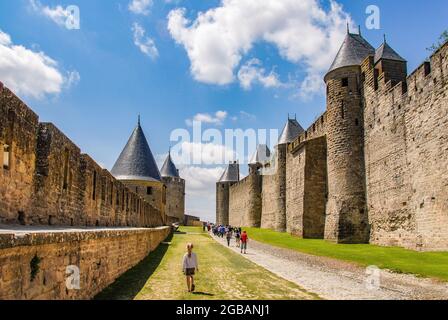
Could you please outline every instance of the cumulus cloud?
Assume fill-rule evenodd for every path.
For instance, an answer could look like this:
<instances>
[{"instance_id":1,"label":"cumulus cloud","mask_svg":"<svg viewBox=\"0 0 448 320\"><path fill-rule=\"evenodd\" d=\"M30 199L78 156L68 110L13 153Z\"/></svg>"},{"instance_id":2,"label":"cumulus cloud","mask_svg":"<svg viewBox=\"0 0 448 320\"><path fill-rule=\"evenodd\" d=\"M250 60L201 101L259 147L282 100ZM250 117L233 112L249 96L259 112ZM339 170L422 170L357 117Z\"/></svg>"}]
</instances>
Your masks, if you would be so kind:
<instances>
[{"instance_id":1,"label":"cumulus cloud","mask_svg":"<svg viewBox=\"0 0 448 320\"><path fill-rule=\"evenodd\" d=\"M40 1L36 0L29 0L30 5L33 10L38 13L48 18L60 26L65 26L66 24L67 19L69 16L69 12L67 12L65 8L64 8L60 5L55 6L57 7L51 7L43 5Z\"/></svg>"},{"instance_id":2,"label":"cumulus cloud","mask_svg":"<svg viewBox=\"0 0 448 320\"><path fill-rule=\"evenodd\" d=\"M150 11L151 6L152 8L153 2L152 0L132 0L129 4L128 8L132 13L142 15L147 15L151 12Z\"/></svg>"},{"instance_id":3,"label":"cumulus cloud","mask_svg":"<svg viewBox=\"0 0 448 320\"><path fill-rule=\"evenodd\" d=\"M144 28L138 23L134 23L132 27L133 37L134 43L139 49L143 54L151 58L151 59L155 59L158 57L159 53L157 48L153 39L147 36L146 37L146 32Z\"/></svg>"},{"instance_id":4,"label":"cumulus cloud","mask_svg":"<svg viewBox=\"0 0 448 320\"><path fill-rule=\"evenodd\" d=\"M0 30L0 79L3 83L17 94L28 96L39 99L48 94L56 94L60 93L63 87L68 85L71 86L79 82L80 76L78 72L73 71L64 76L64 72L60 70L57 62L41 51L34 51L23 46L14 44L9 35Z\"/></svg>"},{"instance_id":5,"label":"cumulus cloud","mask_svg":"<svg viewBox=\"0 0 448 320\"><path fill-rule=\"evenodd\" d=\"M210 192L210 190L214 190L216 186L216 183L222 174L224 170L222 167L216 167L210 168L195 166L187 166L180 169L180 176L186 180L186 210L188 214L196 215L207 221L215 221L215 192Z\"/></svg>"},{"instance_id":6,"label":"cumulus cloud","mask_svg":"<svg viewBox=\"0 0 448 320\"><path fill-rule=\"evenodd\" d=\"M346 21L352 22L350 17L336 1L330 0L329 10L324 9L319 0L265 0L261 1L245 0L222 0L220 6L201 13L192 21L186 17L187 13L185 8L178 8L171 11L168 16L168 30L176 42L184 47L189 57L191 64L191 73L196 80L205 83L224 85L231 83L235 80L235 71L240 64L243 57L252 49L254 44L262 41L274 45L282 57L286 60L304 67L309 76L320 75L329 67L346 33ZM264 74L262 78L267 85L276 83L276 77ZM243 68L244 84L248 86L251 78ZM315 86L304 86L309 90L315 89ZM256 80L260 82L259 76L253 76Z\"/></svg>"},{"instance_id":7,"label":"cumulus cloud","mask_svg":"<svg viewBox=\"0 0 448 320\"><path fill-rule=\"evenodd\" d=\"M214 115L207 113L199 113L195 115L192 119L187 119L186 122L187 126L192 126L194 121L210 124L220 125L224 122L228 115L229 114L225 111L217 111Z\"/></svg>"},{"instance_id":8,"label":"cumulus cloud","mask_svg":"<svg viewBox=\"0 0 448 320\"><path fill-rule=\"evenodd\" d=\"M195 164L208 165L223 164L229 161L236 159L236 152L229 147L221 144L215 143L210 143L194 142L184 141L180 146L180 148L175 149L173 154L172 152L173 161L182 165L189 165L193 163Z\"/></svg>"},{"instance_id":9,"label":"cumulus cloud","mask_svg":"<svg viewBox=\"0 0 448 320\"><path fill-rule=\"evenodd\" d=\"M242 88L246 90L250 90L255 83L259 83L267 88L278 87L282 85L278 75L273 71L268 74L262 66L262 62L258 59L251 59L244 64L240 69L238 73L238 79Z\"/></svg>"}]
</instances>

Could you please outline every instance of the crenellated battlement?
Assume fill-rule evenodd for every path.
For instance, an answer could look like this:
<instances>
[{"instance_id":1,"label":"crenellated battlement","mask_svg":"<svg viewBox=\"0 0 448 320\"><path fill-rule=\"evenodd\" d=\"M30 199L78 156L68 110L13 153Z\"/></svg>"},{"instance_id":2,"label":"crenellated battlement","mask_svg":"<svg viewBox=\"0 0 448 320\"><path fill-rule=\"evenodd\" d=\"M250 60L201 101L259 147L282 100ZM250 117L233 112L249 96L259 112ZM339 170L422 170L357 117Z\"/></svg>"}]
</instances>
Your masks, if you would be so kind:
<instances>
[{"instance_id":1,"label":"crenellated battlement","mask_svg":"<svg viewBox=\"0 0 448 320\"><path fill-rule=\"evenodd\" d=\"M406 247L416 250L448 250L448 220L446 195L448 191L448 140L447 136L448 112L448 42L411 73L407 75L407 62L385 42L376 51L359 35L348 34L341 50L325 80L327 87L327 110L306 130L298 134L284 149L276 147L275 161L264 166L273 166L278 170L270 175L263 175L256 170L246 178L230 187L229 202L220 204L233 208L231 223L238 225L245 222L246 204L251 203L250 194L261 194L261 227L281 231L286 218L286 231L303 238L324 238L331 241L357 243L368 242L381 245ZM253 182L256 176L261 180L261 191ZM344 56L349 52L360 53L353 56Z\"/></svg>"},{"instance_id":2,"label":"crenellated battlement","mask_svg":"<svg viewBox=\"0 0 448 320\"><path fill-rule=\"evenodd\" d=\"M148 227L163 225L164 218L159 210L155 208L137 193L127 187L121 182L115 179L109 171L102 168L90 156L81 153L80 148L52 123L39 123L39 118L29 107L7 88L0 85L0 159L3 159L3 166L0 170L0 223L7 224L75 226L121 226Z\"/></svg>"}]
</instances>

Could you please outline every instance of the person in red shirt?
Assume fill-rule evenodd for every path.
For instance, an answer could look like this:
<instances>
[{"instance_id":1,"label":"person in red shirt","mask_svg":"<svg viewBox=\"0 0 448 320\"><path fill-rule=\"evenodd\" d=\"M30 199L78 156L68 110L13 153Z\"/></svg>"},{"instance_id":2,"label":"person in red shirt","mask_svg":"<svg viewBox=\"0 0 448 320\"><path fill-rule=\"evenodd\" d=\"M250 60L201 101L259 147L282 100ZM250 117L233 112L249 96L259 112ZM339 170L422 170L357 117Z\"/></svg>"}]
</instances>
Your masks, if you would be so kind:
<instances>
[{"instance_id":1,"label":"person in red shirt","mask_svg":"<svg viewBox=\"0 0 448 320\"><path fill-rule=\"evenodd\" d=\"M242 254L244 249L244 254L246 254L248 240L248 236L246 231L242 231L244 232L241 235L241 252Z\"/></svg>"}]
</instances>

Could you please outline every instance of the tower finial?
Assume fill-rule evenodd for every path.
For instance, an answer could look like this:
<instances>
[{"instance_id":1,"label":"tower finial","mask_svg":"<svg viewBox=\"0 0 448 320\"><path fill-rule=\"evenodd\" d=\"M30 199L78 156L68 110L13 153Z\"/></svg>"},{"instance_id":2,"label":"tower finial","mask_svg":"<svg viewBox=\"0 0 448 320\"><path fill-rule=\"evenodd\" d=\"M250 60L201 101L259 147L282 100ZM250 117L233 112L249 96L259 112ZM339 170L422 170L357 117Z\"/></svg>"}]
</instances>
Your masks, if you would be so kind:
<instances>
[{"instance_id":1,"label":"tower finial","mask_svg":"<svg viewBox=\"0 0 448 320\"><path fill-rule=\"evenodd\" d=\"M386 34L382 35L384 36L384 43L386 43Z\"/></svg>"},{"instance_id":2,"label":"tower finial","mask_svg":"<svg viewBox=\"0 0 448 320\"><path fill-rule=\"evenodd\" d=\"M141 124L141 117L139 113L138 115L138 126L142 125Z\"/></svg>"},{"instance_id":3,"label":"tower finial","mask_svg":"<svg viewBox=\"0 0 448 320\"><path fill-rule=\"evenodd\" d=\"M361 33L361 25L358 25L358 33L361 37L362 34Z\"/></svg>"},{"instance_id":4,"label":"tower finial","mask_svg":"<svg viewBox=\"0 0 448 320\"><path fill-rule=\"evenodd\" d=\"M347 34L350 34L350 28L348 20L347 23Z\"/></svg>"}]
</instances>

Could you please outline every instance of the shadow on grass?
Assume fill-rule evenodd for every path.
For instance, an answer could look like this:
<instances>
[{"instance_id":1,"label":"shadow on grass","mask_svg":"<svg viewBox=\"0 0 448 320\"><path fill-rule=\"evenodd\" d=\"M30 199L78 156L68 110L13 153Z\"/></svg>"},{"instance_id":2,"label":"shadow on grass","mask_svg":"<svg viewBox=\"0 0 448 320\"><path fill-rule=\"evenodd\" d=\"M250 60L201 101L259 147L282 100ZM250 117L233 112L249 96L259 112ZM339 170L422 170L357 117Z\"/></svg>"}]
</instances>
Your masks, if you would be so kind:
<instances>
[{"instance_id":1,"label":"shadow on grass","mask_svg":"<svg viewBox=\"0 0 448 320\"><path fill-rule=\"evenodd\" d=\"M210 296L214 296L214 294L202 292L193 292L194 295Z\"/></svg>"},{"instance_id":2,"label":"shadow on grass","mask_svg":"<svg viewBox=\"0 0 448 320\"><path fill-rule=\"evenodd\" d=\"M123 274L112 284L97 295L93 300L133 300L145 285L149 278L157 268L161 262L168 249L174 234L170 234L158 247L155 251L151 252L146 258L137 265Z\"/></svg>"}]
</instances>

